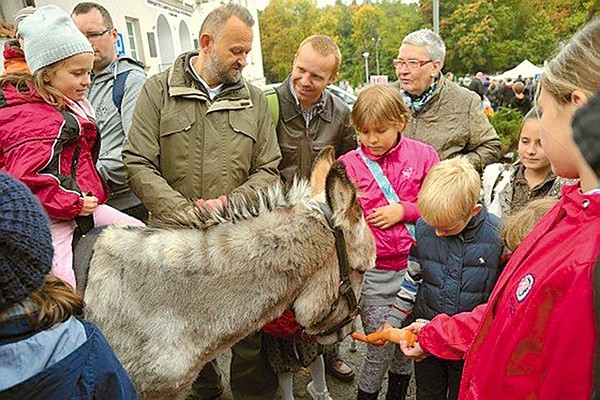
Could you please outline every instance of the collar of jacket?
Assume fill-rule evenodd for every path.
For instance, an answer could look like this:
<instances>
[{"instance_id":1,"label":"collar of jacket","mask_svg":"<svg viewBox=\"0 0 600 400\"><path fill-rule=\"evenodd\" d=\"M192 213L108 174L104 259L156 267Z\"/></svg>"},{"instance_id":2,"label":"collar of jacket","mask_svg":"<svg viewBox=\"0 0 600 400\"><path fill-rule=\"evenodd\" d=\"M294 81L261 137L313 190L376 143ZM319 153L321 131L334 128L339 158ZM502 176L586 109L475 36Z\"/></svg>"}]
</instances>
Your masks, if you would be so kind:
<instances>
[{"instance_id":1,"label":"collar of jacket","mask_svg":"<svg viewBox=\"0 0 600 400\"><path fill-rule=\"evenodd\" d=\"M437 79L437 87L435 92L428 102L424 105L422 109L417 112L411 112L413 115L413 117L417 116L427 109L431 107L445 91L451 83L441 74ZM396 87L402 95L403 88L399 80L398 80L394 82L393 81L392 86Z\"/></svg>"},{"instance_id":2,"label":"collar of jacket","mask_svg":"<svg viewBox=\"0 0 600 400\"><path fill-rule=\"evenodd\" d=\"M194 80L190 65L190 59L195 56L198 56L198 51L192 51L183 54L178 57L168 71L168 92L170 97L182 97L204 101L211 103L208 93L203 90L202 84ZM249 108L253 106L248 87L243 77L240 81L234 84L224 86L222 92L214 98L209 108L208 112L226 110Z\"/></svg>"},{"instance_id":3,"label":"collar of jacket","mask_svg":"<svg viewBox=\"0 0 600 400\"><path fill-rule=\"evenodd\" d=\"M404 136L398 131L398 143L384 154L379 156L377 156L371 153L368 148L366 148L363 144L359 142L359 146L360 148L367 158L376 161L380 163L384 161L387 158L392 157L396 159L400 157L397 155L405 142Z\"/></svg>"},{"instance_id":4,"label":"collar of jacket","mask_svg":"<svg viewBox=\"0 0 600 400\"><path fill-rule=\"evenodd\" d=\"M483 204L481 211L474 216L468 223L463 231L459 235L463 238L465 242L473 242L476 238L478 233L487 217L488 212Z\"/></svg>"},{"instance_id":5,"label":"collar of jacket","mask_svg":"<svg viewBox=\"0 0 600 400\"><path fill-rule=\"evenodd\" d=\"M515 180L521 180L527 182L524 175L525 171L525 168L519 159L511 165L515 168L513 175ZM543 186L549 182L554 182L557 177L551 170L542 183L538 184L535 189L539 188Z\"/></svg>"},{"instance_id":6,"label":"collar of jacket","mask_svg":"<svg viewBox=\"0 0 600 400\"><path fill-rule=\"evenodd\" d=\"M296 103L296 100L290 90L290 83L291 76L288 76L286 79L276 90L278 94L280 107L280 118L285 123L286 123L295 118L302 115L302 112ZM333 114L333 102L332 95L326 90L323 91L323 106L319 112L315 116L320 118L329 123L332 122Z\"/></svg>"},{"instance_id":7,"label":"collar of jacket","mask_svg":"<svg viewBox=\"0 0 600 400\"><path fill-rule=\"evenodd\" d=\"M94 83L102 82L106 81L110 79L116 79L117 75L122 72L133 69L141 69L143 72L145 67L144 64L130 57L125 56L121 56L117 58L103 70L94 75L92 72L92 78Z\"/></svg>"},{"instance_id":8,"label":"collar of jacket","mask_svg":"<svg viewBox=\"0 0 600 400\"><path fill-rule=\"evenodd\" d=\"M23 340L45 329L45 326L36 326L38 315L37 306L28 297L20 302L7 309L2 312L2 319L0 322L0 344L7 344Z\"/></svg>"},{"instance_id":9,"label":"collar of jacket","mask_svg":"<svg viewBox=\"0 0 600 400\"><path fill-rule=\"evenodd\" d=\"M575 216L582 211L593 217L600 216L600 193L594 192L595 193L586 194L582 193L578 183L571 185L566 185L562 186L561 191L563 202L563 208L569 216Z\"/></svg>"}]
</instances>

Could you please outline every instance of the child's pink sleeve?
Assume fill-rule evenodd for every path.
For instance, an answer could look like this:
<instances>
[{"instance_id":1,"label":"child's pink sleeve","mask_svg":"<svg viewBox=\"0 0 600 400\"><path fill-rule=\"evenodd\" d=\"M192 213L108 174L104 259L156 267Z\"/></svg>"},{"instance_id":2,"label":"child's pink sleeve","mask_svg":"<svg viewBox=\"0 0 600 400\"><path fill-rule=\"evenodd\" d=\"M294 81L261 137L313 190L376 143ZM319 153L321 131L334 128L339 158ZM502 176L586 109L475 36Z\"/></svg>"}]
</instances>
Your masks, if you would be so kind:
<instances>
[{"instance_id":1,"label":"child's pink sleeve","mask_svg":"<svg viewBox=\"0 0 600 400\"><path fill-rule=\"evenodd\" d=\"M403 204L404 210L404 216L403 221L414 223L420 218L420 213L418 209L417 204L412 202L401 201L402 206Z\"/></svg>"},{"instance_id":2,"label":"child's pink sleeve","mask_svg":"<svg viewBox=\"0 0 600 400\"><path fill-rule=\"evenodd\" d=\"M80 213L83 206L83 201L80 194L77 190L66 185L55 176L50 173L45 173L44 169L50 162L53 151L51 142L45 141L30 141L12 149L10 157L5 157L5 170L13 176L25 183L41 203L50 218L60 220L72 220ZM74 178L65 176L65 180Z\"/></svg>"},{"instance_id":3,"label":"child's pink sleeve","mask_svg":"<svg viewBox=\"0 0 600 400\"><path fill-rule=\"evenodd\" d=\"M435 318L421 329L418 335L420 346L426 351L440 358L451 360L459 360L463 359L467 351L473 343L481 321L487 307L487 302L478 306L470 312L465 312L450 316L446 314L439 314Z\"/></svg>"}]
</instances>

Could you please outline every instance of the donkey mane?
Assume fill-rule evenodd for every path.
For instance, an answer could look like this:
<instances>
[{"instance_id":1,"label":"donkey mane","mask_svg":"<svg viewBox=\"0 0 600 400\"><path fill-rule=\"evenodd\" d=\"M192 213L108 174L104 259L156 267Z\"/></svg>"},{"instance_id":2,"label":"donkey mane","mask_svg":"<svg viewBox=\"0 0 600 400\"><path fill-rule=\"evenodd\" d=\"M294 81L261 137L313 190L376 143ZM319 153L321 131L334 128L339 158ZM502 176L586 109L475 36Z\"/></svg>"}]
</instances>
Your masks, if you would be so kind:
<instances>
[{"instance_id":1,"label":"donkey mane","mask_svg":"<svg viewBox=\"0 0 600 400\"><path fill-rule=\"evenodd\" d=\"M311 181L297 180L288 188L278 184L265 189L244 190L229 196L226 209L213 211L195 207L161 223L170 229L109 227L102 232L94 244L86 293L86 316L100 327L135 383L142 399L175 399L192 384L202 367L216 356L288 309L293 309L299 322L309 334L328 336L332 340L343 337L351 326L338 327L351 313L351 301L340 294L340 268L335 236L329 225L339 226L344 234L349 279L343 285L358 296L364 270L373 266L376 253L373 239L360 210L354 187L347 178L342 165L334 162L332 147L317 157ZM325 334L335 326L336 333ZM90 240L89 234L79 242Z\"/></svg>"},{"instance_id":2,"label":"donkey mane","mask_svg":"<svg viewBox=\"0 0 600 400\"><path fill-rule=\"evenodd\" d=\"M156 227L172 229L196 229L205 230L215 225L240 222L258 217L261 213L274 211L278 209L290 208L297 205L302 205L312 210L319 209L319 203L310 197L308 180L303 179L295 179L291 186L287 187L280 183L264 188L253 188L246 191L233 194L228 198L226 207L212 210L208 208L195 206L188 210L175 213L170 217L164 218L156 222Z\"/></svg>"}]
</instances>

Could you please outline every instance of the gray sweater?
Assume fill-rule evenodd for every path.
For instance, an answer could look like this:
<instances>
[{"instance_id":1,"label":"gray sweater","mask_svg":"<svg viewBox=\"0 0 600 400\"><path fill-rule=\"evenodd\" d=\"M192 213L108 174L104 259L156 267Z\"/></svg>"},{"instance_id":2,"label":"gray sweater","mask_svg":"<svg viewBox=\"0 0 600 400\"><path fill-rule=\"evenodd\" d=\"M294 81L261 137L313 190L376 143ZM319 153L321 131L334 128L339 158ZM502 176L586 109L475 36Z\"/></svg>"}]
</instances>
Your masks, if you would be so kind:
<instances>
[{"instance_id":1,"label":"gray sweater","mask_svg":"<svg viewBox=\"0 0 600 400\"><path fill-rule=\"evenodd\" d=\"M101 140L99 157L96 165L101 175L109 185L110 195L108 204L120 210L127 209L138 205L142 202L136 197L128 186L126 180L126 173L121 154L124 142L130 130L134 110L137 99L142 87L146 80L145 72L141 65L133 59L126 57L120 57L105 69L93 77L88 97L96 112L96 120ZM113 84L118 74L131 70L126 78L120 113L113 101Z\"/></svg>"},{"instance_id":2,"label":"gray sweater","mask_svg":"<svg viewBox=\"0 0 600 400\"><path fill-rule=\"evenodd\" d=\"M385 270L374 268L365 272L361 296L361 304L367 306L390 306L395 303L396 295L400 290L406 270L397 271L393 270Z\"/></svg>"}]
</instances>

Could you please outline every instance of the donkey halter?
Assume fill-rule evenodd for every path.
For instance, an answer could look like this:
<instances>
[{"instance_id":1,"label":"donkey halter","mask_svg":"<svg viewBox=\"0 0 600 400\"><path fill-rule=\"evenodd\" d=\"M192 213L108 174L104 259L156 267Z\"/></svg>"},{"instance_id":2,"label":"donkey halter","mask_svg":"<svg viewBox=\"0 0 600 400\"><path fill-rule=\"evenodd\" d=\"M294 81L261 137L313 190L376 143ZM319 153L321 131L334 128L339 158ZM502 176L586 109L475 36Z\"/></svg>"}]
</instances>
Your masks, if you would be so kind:
<instances>
[{"instance_id":1,"label":"donkey halter","mask_svg":"<svg viewBox=\"0 0 600 400\"><path fill-rule=\"evenodd\" d=\"M338 293L338 299L332 305L329 313L325 319L336 309L340 298L345 299L349 308L349 314L341 321L333 327L317 335L321 336L326 336L335 333L339 330L353 321L359 312L357 300L351 285L349 274L349 266L344 235L340 228L334 226L333 213L331 209L327 203L320 203L320 208L335 238L335 245L339 268L340 278Z\"/></svg>"}]
</instances>

